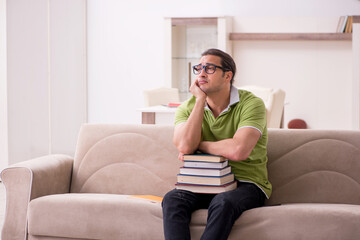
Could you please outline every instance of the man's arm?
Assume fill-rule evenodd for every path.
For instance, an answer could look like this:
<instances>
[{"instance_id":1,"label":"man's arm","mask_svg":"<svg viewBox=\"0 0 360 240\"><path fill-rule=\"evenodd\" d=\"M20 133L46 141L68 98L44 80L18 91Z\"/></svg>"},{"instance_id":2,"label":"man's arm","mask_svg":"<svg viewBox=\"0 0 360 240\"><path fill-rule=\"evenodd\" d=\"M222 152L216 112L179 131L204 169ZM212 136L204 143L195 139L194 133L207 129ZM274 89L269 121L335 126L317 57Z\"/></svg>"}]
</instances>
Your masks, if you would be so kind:
<instances>
[{"instance_id":1,"label":"man's arm","mask_svg":"<svg viewBox=\"0 0 360 240\"><path fill-rule=\"evenodd\" d=\"M204 141L199 144L199 150L206 153L224 156L226 158L233 161L239 161L246 160L249 156L256 145L261 135L260 131L256 129L249 127L245 127L238 129L233 138L221 140L216 142Z\"/></svg>"},{"instance_id":2,"label":"man's arm","mask_svg":"<svg viewBox=\"0 0 360 240\"><path fill-rule=\"evenodd\" d=\"M197 84L197 79L190 88L190 92L196 97L195 105L189 117L186 122L176 126L174 132L173 142L178 150L181 154L190 154L194 152L198 149L201 139L201 131L203 119L205 102L206 100L206 94L199 88Z\"/></svg>"}]
</instances>

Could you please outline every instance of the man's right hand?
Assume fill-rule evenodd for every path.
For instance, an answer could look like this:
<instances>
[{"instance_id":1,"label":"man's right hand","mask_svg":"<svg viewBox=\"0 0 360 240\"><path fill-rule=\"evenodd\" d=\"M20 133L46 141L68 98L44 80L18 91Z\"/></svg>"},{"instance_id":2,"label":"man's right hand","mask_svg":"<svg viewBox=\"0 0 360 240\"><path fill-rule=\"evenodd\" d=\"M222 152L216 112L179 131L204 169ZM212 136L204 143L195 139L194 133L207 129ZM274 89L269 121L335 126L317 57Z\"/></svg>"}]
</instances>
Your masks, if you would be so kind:
<instances>
[{"instance_id":1,"label":"man's right hand","mask_svg":"<svg viewBox=\"0 0 360 240\"><path fill-rule=\"evenodd\" d=\"M196 79L192 84L190 87L189 91L191 92L193 96L195 96L196 99L203 99L205 100L207 96L205 92L203 92L199 86L198 79Z\"/></svg>"},{"instance_id":2,"label":"man's right hand","mask_svg":"<svg viewBox=\"0 0 360 240\"><path fill-rule=\"evenodd\" d=\"M201 131L203 119L204 112L204 108L207 96L205 92L203 92L199 86L198 79L196 79L189 89L190 91L196 99L194 107L190 115L185 123L177 125L175 128L173 140L174 143L180 153L189 154L193 153L198 147L200 143L201 137ZM180 154L179 157L180 160Z\"/></svg>"}]
</instances>

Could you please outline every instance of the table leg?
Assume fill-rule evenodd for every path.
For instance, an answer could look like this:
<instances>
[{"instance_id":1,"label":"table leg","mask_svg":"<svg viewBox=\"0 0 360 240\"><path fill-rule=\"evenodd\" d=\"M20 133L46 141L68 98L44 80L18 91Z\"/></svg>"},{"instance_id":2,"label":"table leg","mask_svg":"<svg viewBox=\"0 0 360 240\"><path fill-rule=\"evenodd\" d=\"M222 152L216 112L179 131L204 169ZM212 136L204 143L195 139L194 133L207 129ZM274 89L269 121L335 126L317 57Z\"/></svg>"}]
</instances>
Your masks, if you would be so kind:
<instances>
[{"instance_id":1,"label":"table leg","mask_svg":"<svg viewBox=\"0 0 360 240\"><path fill-rule=\"evenodd\" d=\"M142 124L155 124L155 112L142 112Z\"/></svg>"}]
</instances>

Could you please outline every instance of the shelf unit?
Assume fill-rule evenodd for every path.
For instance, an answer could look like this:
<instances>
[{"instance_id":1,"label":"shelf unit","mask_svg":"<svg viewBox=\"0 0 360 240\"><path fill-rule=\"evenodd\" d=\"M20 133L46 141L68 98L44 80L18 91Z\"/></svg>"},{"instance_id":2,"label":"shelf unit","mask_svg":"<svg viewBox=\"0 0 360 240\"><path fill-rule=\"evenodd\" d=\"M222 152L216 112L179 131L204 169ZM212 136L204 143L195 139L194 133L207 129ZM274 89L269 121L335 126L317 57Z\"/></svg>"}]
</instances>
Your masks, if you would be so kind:
<instances>
[{"instance_id":1,"label":"shelf unit","mask_svg":"<svg viewBox=\"0 0 360 240\"><path fill-rule=\"evenodd\" d=\"M353 125L353 129L360 130L360 23L353 23L353 33L288 33L243 33L233 32L229 34L229 40L232 41L352 41L353 71L353 79L352 83L353 87L352 98L352 105L353 115L352 119Z\"/></svg>"},{"instance_id":2,"label":"shelf unit","mask_svg":"<svg viewBox=\"0 0 360 240\"><path fill-rule=\"evenodd\" d=\"M352 33L230 33L229 38L231 40L274 40L295 41L299 40L320 41L352 41Z\"/></svg>"},{"instance_id":3,"label":"shelf unit","mask_svg":"<svg viewBox=\"0 0 360 240\"><path fill-rule=\"evenodd\" d=\"M231 41L228 37L231 30L231 18L227 17L203 17L201 18L165 18L165 37L164 44L165 52L164 61L165 59L164 84L165 87L178 88L180 92L180 100L186 100L189 96L189 87L195 77L192 73L191 66L197 64L200 58L202 52L209 48L217 48L232 54Z\"/></svg>"}]
</instances>

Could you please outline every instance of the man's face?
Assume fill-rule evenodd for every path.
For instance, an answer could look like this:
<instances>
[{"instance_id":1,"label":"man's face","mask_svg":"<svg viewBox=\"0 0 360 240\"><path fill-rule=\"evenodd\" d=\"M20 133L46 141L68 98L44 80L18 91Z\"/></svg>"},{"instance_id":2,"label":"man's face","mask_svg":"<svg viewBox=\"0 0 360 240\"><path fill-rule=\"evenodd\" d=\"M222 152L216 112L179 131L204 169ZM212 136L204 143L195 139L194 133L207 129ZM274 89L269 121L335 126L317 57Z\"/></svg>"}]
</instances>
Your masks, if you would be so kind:
<instances>
[{"instance_id":1,"label":"man's face","mask_svg":"<svg viewBox=\"0 0 360 240\"><path fill-rule=\"evenodd\" d=\"M198 84L201 90L205 92L207 94L216 92L223 89L225 87L229 88L232 74L231 72L225 72L221 69L216 67L216 71L212 74L207 74L203 68L197 78ZM201 58L199 64L203 65L204 66L208 64L212 64L223 67L221 65L221 58L217 56L210 55L206 55L202 57Z\"/></svg>"}]
</instances>

